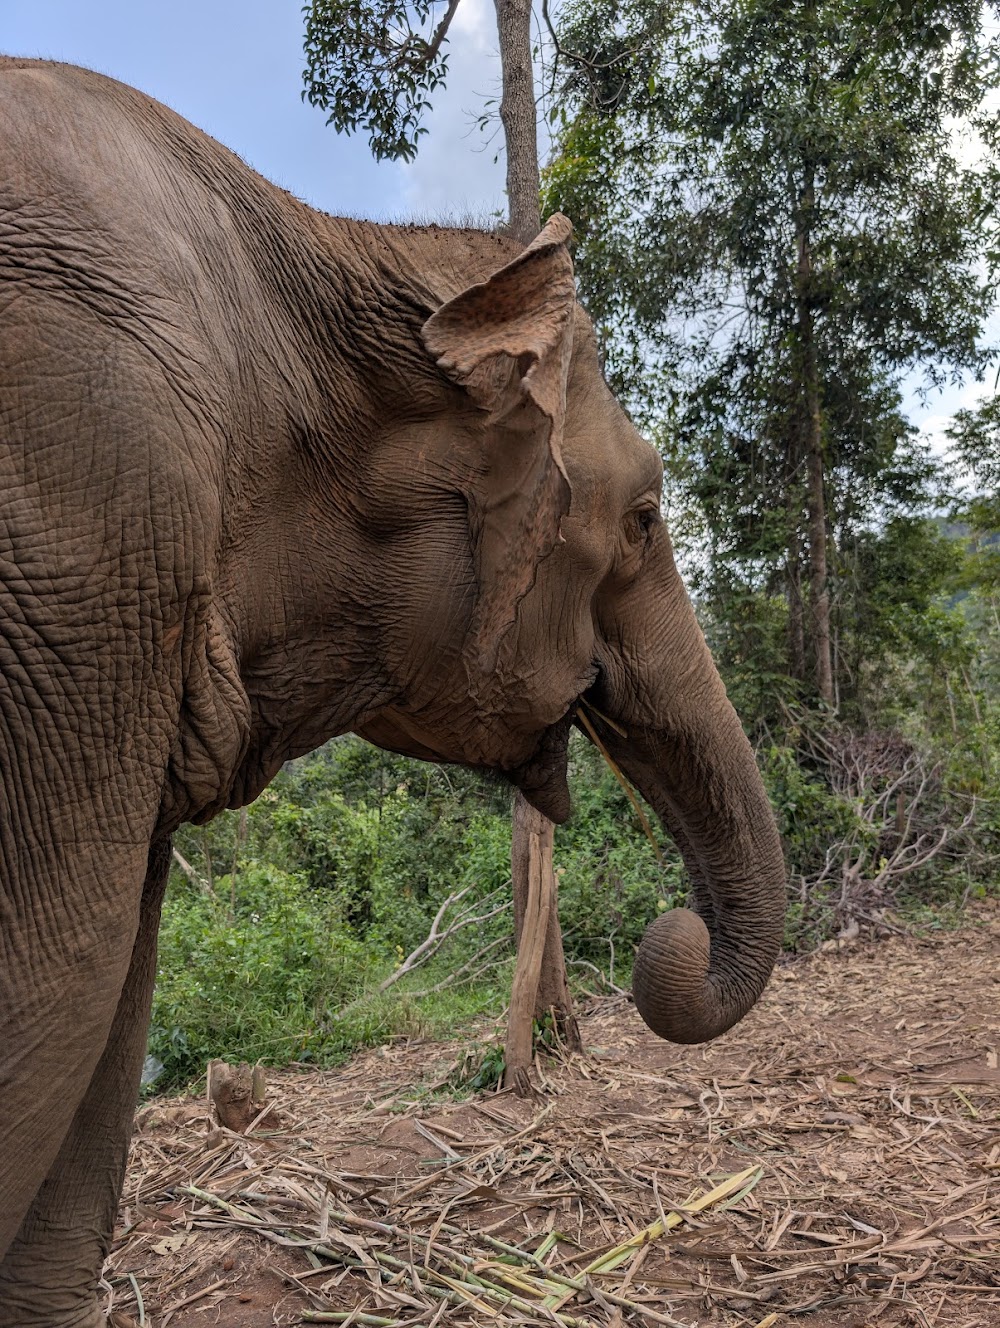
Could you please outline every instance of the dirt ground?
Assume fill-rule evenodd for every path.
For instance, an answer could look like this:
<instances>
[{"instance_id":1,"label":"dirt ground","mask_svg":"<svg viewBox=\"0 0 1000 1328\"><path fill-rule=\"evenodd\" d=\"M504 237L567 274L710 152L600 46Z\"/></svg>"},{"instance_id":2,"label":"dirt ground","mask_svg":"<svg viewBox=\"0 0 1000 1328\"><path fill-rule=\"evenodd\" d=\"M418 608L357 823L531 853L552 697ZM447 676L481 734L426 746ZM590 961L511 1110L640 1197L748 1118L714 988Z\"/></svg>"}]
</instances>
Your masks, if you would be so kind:
<instances>
[{"instance_id":1,"label":"dirt ground","mask_svg":"<svg viewBox=\"0 0 1000 1328\"><path fill-rule=\"evenodd\" d=\"M761 1003L737 1029L705 1048L685 1049L657 1042L623 997L592 1001L581 1021L587 1056L542 1058L533 1101L490 1092L460 1101L427 1088L445 1078L468 1045L413 1041L359 1056L336 1072L296 1069L267 1073L281 1128L265 1119L246 1138L215 1127L201 1100L163 1100L140 1111L116 1246L106 1270L107 1307L159 1328L254 1328L307 1321L385 1325L697 1325L1000 1328L1000 906L983 905L962 931L852 946L780 967Z\"/></svg>"}]
</instances>

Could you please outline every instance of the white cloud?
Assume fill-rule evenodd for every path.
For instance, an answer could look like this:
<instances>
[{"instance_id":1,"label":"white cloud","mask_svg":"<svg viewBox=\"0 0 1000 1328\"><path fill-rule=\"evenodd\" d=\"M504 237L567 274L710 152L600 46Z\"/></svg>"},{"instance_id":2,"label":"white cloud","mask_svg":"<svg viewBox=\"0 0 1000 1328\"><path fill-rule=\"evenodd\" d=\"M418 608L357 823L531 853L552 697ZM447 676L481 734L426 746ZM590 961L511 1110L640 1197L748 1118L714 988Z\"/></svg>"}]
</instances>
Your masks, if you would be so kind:
<instances>
[{"instance_id":1,"label":"white cloud","mask_svg":"<svg viewBox=\"0 0 1000 1328\"><path fill-rule=\"evenodd\" d=\"M927 393L922 397L920 389L925 376L915 369L902 382L903 411L929 445L936 456L942 457L948 452L950 444L945 436L945 430L958 410L974 408L981 400L992 397L1000 388L997 383L997 368L995 360L987 369L983 380L978 381L970 377L957 384L947 384L941 388ZM985 320L983 340L989 345L1000 346L1000 311L995 311Z\"/></svg>"},{"instance_id":2,"label":"white cloud","mask_svg":"<svg viewBox=\"0 0 1000 1328\"><path fill-rule=\"evenodd\" d=\"M415 220L486 220L495 213L505 214L503 140L497 112L500 93L500 62L497 47L495 8L490 0L461 0L450 30L448 88L433 95L433 111L424 119L428 133L421 138L416 161L402 167L406 205ZM489 99L495 99L494 117L484 135L475 123Z\"/></svg>"},{"instance_id":3,"label":"white cloud","mask_svg":"<svg viewBox=\"0 0 1000 1328\"><path fill-rule=\"evenodd\" d=\"M481 50L496 53L496 16L495 7L490 0L465 0L459 6L454 18L450 31L452 42L461 34L469 37Z\"/></svg>"}]
</instances>

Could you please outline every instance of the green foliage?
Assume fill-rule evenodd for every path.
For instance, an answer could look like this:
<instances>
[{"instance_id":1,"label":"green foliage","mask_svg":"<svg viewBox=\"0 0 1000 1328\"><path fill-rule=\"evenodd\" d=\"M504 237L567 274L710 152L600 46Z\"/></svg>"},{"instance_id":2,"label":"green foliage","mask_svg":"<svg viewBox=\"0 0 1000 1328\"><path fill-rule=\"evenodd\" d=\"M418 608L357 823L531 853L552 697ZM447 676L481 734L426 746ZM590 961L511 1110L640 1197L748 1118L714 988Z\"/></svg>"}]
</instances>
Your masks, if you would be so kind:
<instances>
[{"instance_id":1,"label":"green foliage","mask_svg":"<svg viewBox=\"0 0 1000 1328\"><path fill-rule=\"evenodd\" d=\"M828 783L800 763L799 753L793 748L772 746L759 754L762 772L776 814L790 873L794 877L815 873L822 868L829 847L855 833L868 837L870 832L858 815L858 809L851 800L833 793Z\"/></svg>"},{"instance_id":2,"label":"green foliage","mask_svg":"<svg viewBox=\"0 0 1000 1328\"><path fill-rule=\"evenodd\" d=\"M984 107L1000 78L978 3L853 5L844 1L712 0L666 5L630 0L609 9L591 0L574 0L562 10L559 35L567 67L565 124L547 180L546 210L560 207L577 221L579 284L607 351L611 376L662 445L672 504L686 515L679 532L716 650L758 732L776 727L791 699L808 699L816 544L824 543L838 705L855 718L869 717L874 703L866 688L883 676L887 654L924 648L914 623L945 590L943 553L923 527L938 495L937 467L901 414L901 382L915 370L933 384L959 372L981 373L989 354L980 337L995 296L996 171L991 161L970 167L956 148L956 119L965 137L991 146L997 129ZM908 608L886 599L883 568L894 559L896 588L915 584ZM807 458L821 453L823 509L809 487ZM819 442L813 440L810 383L818 381Z\"/></svg>"},{"instance_id":3,"label":"green foliage","mask_svg":"<svg viewBox=\"0 0 1000 1328\"><path fill-rule=\"evenodd\" d=\"M495 1090L501 1086L506 1069L506 1061L503 1047L496 1043L484 1045L475 1044L468 1050L450 1081L452 1089L459 1093L475 1093Z\"/></svg>"},{"instance_id":4,"label":"green foliage","mask_svg":"<svg viewBox=\"0 0 1000 1328\"><path fill-rule=\"evenodd\" d=\"M327 123L340 132L366 131L375 158L411 161L416 155L419 137L428 131L420 122L429 108L431 95L446 82L448 57L443 45L453 8L450 4L443 20L435 29L436 0L380 0L362 5L351 0L311 0L306 6L304 96L311 104L329 112Z\"/></svg>"},{"instance_id":5,"label":"green foliage","mask_svg":"<svg viewBox=\"0 0 1000 1328\"><path fill-rule=\"evenodd\" d=\"M174 1082L200 1071L211 1056L282 1062L296 1058L329 1062L358 1046L442 1028L502 1007L510 992L512 915L506 910L457 934L438 958L381 994L376 988L424 938L442 901L464 889L469 905L510 898L511 791L464 770L438 767L382 752L355 738L343 738L286 767L246 813L226 813L206 827L183 827L174 842L201 880L200 887L175 869L165 911L150 1047ZM576 814L556 835L555 862L560 882L560 908L568 957L629 971L632 949L654 914L683 897L682 870L675 853L658 864L625 795L594 749L580 738L570 745ZM493 940L499 945L463 984L447 978ZM411 994L440 986L418 1001Z\"/></svg>"},{"instance_id":6,"label":"green foliage","mask_svg":"<svg viewBox=\"0 0 1000 1328\"><path fill-rule=\"evenodd\" d=\"M355 738L344 738L287 767L246 813L227 813L206 827L183 827L175 841L198 881L174 871L164 913L149 1051L166 1066L158 1088L198 1075L210 1058L335 1063L356 1048L401 1037L453 1034L457 1025L501 1011L508 999L513 961L509 909L457 934L433 961L381 992L379 986L424 938L441 903L462 888L471 902L509 896L510 792L464 771L434 767L379 751ZM577 737L569 750L575 815L556 831L554 863L559 878L561 919L568 962L585 961L627 982L634 947L655 914L684 901L686 884L679 857L667 840L660 863L642 832L633 807L595 749ZM859 791L837 778L851 764L837 756L851 734L812 733L806 722L781 741L762 746L758 755L785 845L792 895L785 944L796 951L811 948L844 925L840 862L863 861L870 875L895 844L882 822L866 815L886 780L884 772ZM974 835L909 893L925 915L928 899L944 905L988 887L983 856L1000 850L1000 708L981 699L980 722L964 724L932 778L933 805L919 815L933 818L981 799ZM502 1054L478 1047L455 1082L476 1091L503 1076ZM463 976L456 971L493 940L499 945Z\"/></svg>"},{"instance_id":7,"label":"green foliage","mask_svg":"<svg viewBox=\"0 0 1000 1328\"><path fill-rule=\"evenodd\" d=\"M353 933L389 953L399 946L407 950L422 937L435 908L449 894L468 888L474 898L482 898L507 885L510 875L509 794L486 786L468 773L390 756L358 741L333 742L312 757L289 768L267 791L277 806L272 822L276 853L303 872L313 886L332 893Z\"/></svg>"},{"instance_id":8,"label":"green foliage","mask_svg":"<svg viewBox=\"0 0 1000 1328\"><path fill-rule=\"evenodd\" d=\"M314 1047L324 1013L364 983L373 960L372 952L347 932L334 899L314 894L300 875L251 860L241 864L234 911L230 912L229 877L221 878L219 895L203 893L186 880L173 880L165 907L159 945L158 976L148 1049L163 1063L168 1077L175 1081L203 1070L208 1058L229 1053L248 1060L296 1059Z\"/></svg>"},{"instance_id":9,"label":"green foliage","mask_svg":"<svg viewBox=\"0 0 1000 1328\"><path fill-rule=\"evenodd\" d=\"M761 768L781 833L790 880L790 898L786 915L784 945L787 951L808 952L836 931L836 919L830 898L840 881L823 879L828 852L839 858L838 846L857 839L870 848L877 844L878 833L863 820L854 801L832 791L828 781L802 761L801 753L791 746L771 746L760 753ZM823 884L809 888L806 881L820 880Z\"/></svg>"},{"instance_id":10,"label":"green foliage","mask_svg":"<svg viewBox=\"0 0 1000 1328\"><path fill-rule=\"evenodd\" d=\"M779 729L785 708L801 699L802 683L787 672L787 643L789 627L788 603L783 596L744 584L734 577L726 588L724 603L702 605L702 624L714 657L724 676L728 694L737 712L763 733L769 723Z\"/></svg>"},{"instance_id":11,"label":"green foliage","mask_svg":"<svg viewBox=\"0 0 1000 1328\"><path fill-rule=\"evenodd\" d=\"M961 472L958 477L961 487L954 504L953 515L963 523L969 551L969 584L981 587L995 600L1000 593L1000 396L994 395L980 401L975 409L957 411L948 431Z\"/></svg>"}]
</instances>

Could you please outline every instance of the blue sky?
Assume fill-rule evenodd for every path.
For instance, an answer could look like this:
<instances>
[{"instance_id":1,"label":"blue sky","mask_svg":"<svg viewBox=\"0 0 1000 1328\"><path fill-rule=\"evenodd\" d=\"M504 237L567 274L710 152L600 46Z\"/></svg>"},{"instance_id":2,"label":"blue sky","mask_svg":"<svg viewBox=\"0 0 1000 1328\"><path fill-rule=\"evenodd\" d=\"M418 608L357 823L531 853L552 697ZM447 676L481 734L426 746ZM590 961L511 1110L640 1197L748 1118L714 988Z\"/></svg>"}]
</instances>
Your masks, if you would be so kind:
<instances>
[{"instance_id":1,"label":"blue sky","mask_svg":"<svg viewBox=\"0 0 1000 1328\"><path fill-rule=\"evenodd\" d=\"M264 175L325 211L384 219L478 215L503 208L503 167L472 125L472 115L496 89L498 73L492 0L463 0L452 32L452 74L446 96L438 97L418 159L413 165L374 162L364 136L340 136L324 125L325 115L301 101L303 21L300 0L171 0L167 4L134 0L4 0L0 6L0 51L78 63L130 83L165 103L236 151Z\"/></svg>"},{"instance_id":2,"label":"blue sky","mask_svg":"<svg viewBox=\"0 0 1000 1328\"><path fill-rule=\"evenodd\" d=\"M0 0L0 50L13 54L41 56L85 65L128 82L166 103L236 151L263 174L322 210L383 220L484 218L504 211L503 161L495 162L496 141L487 145L472 121L486 98L498 95L499 76L493 0L462 0L451 31L451 72L447 93L438 96L414 164L377 163L370 157L365 136L341 137L325 126L325 114L301 102L303 21L300 0L173 0L168 4L130 0ZM941 447L941 429L957 406L970 403L985 389L970 383L947 389L924 405L911 390L906 399L909 415Z\"/></svg>"}]
</instances>

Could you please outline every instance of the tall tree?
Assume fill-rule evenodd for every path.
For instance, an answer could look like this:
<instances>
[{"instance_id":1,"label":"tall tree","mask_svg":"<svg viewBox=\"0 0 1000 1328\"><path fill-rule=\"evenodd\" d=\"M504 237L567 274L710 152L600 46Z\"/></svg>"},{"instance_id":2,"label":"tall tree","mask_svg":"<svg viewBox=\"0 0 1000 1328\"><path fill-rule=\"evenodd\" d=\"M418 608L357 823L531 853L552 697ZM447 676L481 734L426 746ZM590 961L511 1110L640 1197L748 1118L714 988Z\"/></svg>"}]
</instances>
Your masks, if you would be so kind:
<instances>
[{"instance_id":1,"label":"tall tree","mask_svg":"<svg viewBox=\"0 0 1000 1328\"><path fill-rule=\"evenodd\" d=\"M446 83L448 54L445 39L460 0L450 0L439 18L433 0L312 0L306 9L306 95L310 102L329 111L329 122L342 132L365 128L375 157L412 160L425 127L420 123L434 92ZM557 908L557 880L553 866L553 825L518 792L515 799L512 835L512 869L518 954L508 1021L507 1081L524 1094L532 1058L533 1019L552 1013L568 1046L580 1049L580 1035L573 1015ZM526 245L541 229L540 192L535 91L531 41L532 0L495 0L502 74L500 115L505 137L509 234Z\"/></svg>"},{"instance_id":2,"label":"tall tree","mask_svg":"<svg viewBox=\"0 0 1000 1328\"><path fill-rule=\"evenodd\" d=\"M916 368L932 382L984 365L981 332L995 294L994 190L987 170L964 164L956 144L955 123L990 136L983 100L1000 82L978 0L857 5L846 0L673 0L624 0L612 9L597 0L570 0L557 31L568 106L544 201L574 216L580 237L576 263L585 301L600 324L613 375L661 437L673 474L703 512L711 540L702 585L716 621L734 620L734 595L756 610L779 590L785 602L781 672L831 708L851 682L839 645L838 617L850 619L850 579L842 577L841 552L860 531L916 508L926 491L927 465L901 413L900 382Z\"/></svg>"},{"instance_id":3,"label":"tall tree","mask_svg":"<svg viewBox=\"0 0 1000 1328\"><path fill-rule=\"evenodd\" d=\"M448 74L448 32L461 0L311 0L305 9L305 98L328 113L328 122L341 132L367 131L370 148L377 159L413 160L426 127L422 122L436 91L445 87ZM502 73L501 120L505 136L509 231L526 244L540 231L538 150L531 31L531 0L495 0Z\"/></svg>"}]
</instances>

